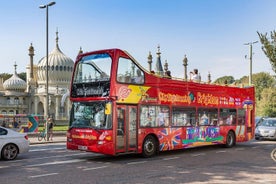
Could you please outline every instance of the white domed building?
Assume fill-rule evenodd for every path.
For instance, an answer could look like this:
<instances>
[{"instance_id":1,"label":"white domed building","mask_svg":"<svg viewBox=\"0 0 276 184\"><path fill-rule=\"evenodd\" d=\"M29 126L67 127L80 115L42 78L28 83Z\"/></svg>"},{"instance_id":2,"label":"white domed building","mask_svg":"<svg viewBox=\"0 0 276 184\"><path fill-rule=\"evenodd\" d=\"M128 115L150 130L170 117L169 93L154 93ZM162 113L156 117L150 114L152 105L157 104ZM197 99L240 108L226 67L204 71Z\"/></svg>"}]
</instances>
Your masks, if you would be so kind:
<instances>
[{"instance_id":1,"label":"white domed building","mask_svg":"<svg viewBox=\"0 0 276 184\"><path fill-rule=\"evenodd\" d=\"M16 64L14 65L15 69L13 76L5 81L0 80L0 114L34 114L47 116L46 112L47 102L46 98L47 90L46 88L47 84L47 58L45 57L40 60L36 66L33 61L34 53L34 49L32 45L29 48L30 64L26 68L26 82L18 77L16 70ZM70 83L74 65L73 60L65 55L60 49L58 43L58 33L56 33L56 46L48 56L48 78L49 110L48 114L56 120L56 121L65 122L69 119L69 113L71 105L69 98L69 93Z\"/></svg>"}]
</instances>

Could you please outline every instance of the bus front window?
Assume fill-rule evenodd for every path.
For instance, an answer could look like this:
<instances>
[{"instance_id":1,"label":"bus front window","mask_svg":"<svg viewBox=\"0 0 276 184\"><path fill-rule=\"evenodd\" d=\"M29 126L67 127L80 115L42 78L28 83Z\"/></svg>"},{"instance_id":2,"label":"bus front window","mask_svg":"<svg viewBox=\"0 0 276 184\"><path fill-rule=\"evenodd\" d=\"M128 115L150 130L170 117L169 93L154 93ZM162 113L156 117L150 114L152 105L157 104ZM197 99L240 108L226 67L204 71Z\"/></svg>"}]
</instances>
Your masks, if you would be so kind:
<instances>
[{"instance_id":1,"label":"bus front window","mask_svg":"<svg viewBox=\"0 0 276 184\"><path fill-rule=\"evenodd\" d=\"M110 108L111 104L110 102L74 102L72 105L70 123L70 127L79 128L91 128L104 129L108 129L112 128L111 116L111 112L106 110L106 108Z\"/></svg>"},{"instance_id":2,"label":"bus front window","mask_svg":"<svg viewBox=\"0 0 276 184\"><path fill-rule=\"evenodd\" d=\"M93 54L85 56L78 62L74 69L74 73L71 90L71 97L104 97L109 96L110 87L110 83L111 67L112 61L111 56L106 53L102 53L104 54Z\"/></svg>"},{"instance_id":3,"label":"bus front window","mask_svg":"<svg viewBox=\"0 0 276 184\"><path fill-rule=\"evenodd\" d=\"M74 83L81 83L97 81L109 81L110 77L111 65L111 57L107 54L92 54L94 55L90 55L83 57L76 67L76 72L74 76Z\"/></svg>"}]
</instances>

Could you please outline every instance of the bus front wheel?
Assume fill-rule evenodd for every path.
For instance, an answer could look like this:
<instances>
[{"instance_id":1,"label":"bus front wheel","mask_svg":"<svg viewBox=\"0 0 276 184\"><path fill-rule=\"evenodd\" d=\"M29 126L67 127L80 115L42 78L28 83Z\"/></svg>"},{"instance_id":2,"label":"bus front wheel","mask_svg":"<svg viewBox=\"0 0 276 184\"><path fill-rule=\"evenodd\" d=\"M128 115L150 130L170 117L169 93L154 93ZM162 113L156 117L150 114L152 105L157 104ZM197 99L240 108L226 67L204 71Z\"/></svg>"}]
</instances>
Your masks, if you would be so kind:
<instances>
[{"instance_id":1,"label":"bus front wheel","mask_svg":"<svg viewBox=\"0 0 276 184\"><path fill-rule=\"evenodd\" d=\"M145 138L145 139L143 143L143 153L142 151L143 156L147 158L156 155L157 151L157 145L156 140L153 136L149 135Z\"/></svg>"},{"instance_id":2,"label":"bus front wheel","mask_svg":"<svg viewBox=\"0 0 276 184\"><path fill-rule=\"evenodd\" d=\"M233 147L236 143L235 135L233 131L229 131L227 135L226 140L225 147L229 148Z\"/></svg>"}]
</instances>

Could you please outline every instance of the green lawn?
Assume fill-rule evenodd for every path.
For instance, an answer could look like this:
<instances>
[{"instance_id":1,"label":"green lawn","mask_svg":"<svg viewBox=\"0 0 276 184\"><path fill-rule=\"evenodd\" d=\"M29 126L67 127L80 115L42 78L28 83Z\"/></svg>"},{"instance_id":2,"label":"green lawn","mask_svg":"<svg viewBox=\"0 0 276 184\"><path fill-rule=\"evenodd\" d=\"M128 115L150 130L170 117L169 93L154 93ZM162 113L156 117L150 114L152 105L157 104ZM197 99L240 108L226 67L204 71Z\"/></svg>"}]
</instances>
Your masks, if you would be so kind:
<instances>
[{"instance_id":1,"label":"green lawn","mask_svg":"<svg viewBox=\"0 0 276 184\"><path fill-rule=\"evenodd\" d=\"M67 131L68 130L68 126L63 125L65 126L60 125L56 125L55 127L54 125L53 131ZM39 126L38 131L41 131L45 128L43 126Z\"/></svg>"}]
</instances>

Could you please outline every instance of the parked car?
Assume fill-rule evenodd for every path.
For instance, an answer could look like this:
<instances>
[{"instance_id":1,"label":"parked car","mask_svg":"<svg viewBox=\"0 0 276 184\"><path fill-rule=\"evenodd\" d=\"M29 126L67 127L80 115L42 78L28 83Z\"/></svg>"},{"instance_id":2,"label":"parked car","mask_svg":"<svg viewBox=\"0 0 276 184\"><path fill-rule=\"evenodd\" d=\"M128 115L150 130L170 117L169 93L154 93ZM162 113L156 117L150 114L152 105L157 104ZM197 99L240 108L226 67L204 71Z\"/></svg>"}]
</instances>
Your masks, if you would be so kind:
<instances>
[{"instance_id":1,"label":"parked car","mask_svg":"<svg viewBox=\"0 0 276 184\"><path fill-rule=\"evenodd\" d=\"M255 120L255 127L256 127L266 118L264 117L256 117Z\"/></svg>"},{"instance_id":2,"label":"parked car","mask_svg":"<svg viewBox=\"0 0 276 184\"><path fill-rule=\"evenodd\" d=\"M263 139L267 139L276 140L276 118L264 118L263 121L258 124L255 130L255 138L256 140Z\"/></svg>"},{"instance_id":3,"label":"parked car","mask_svg":"<svg viewBox=\"0 0 276 184\"><path fill-rule=\"evenodd\" d=\"M23 133L20 133L8 128L5 128L0 126L0 158L4 160L12 160L16 158L18 154L28 152L29 150L30 144L27 134Z\"/></svg>"}]
</instances>

